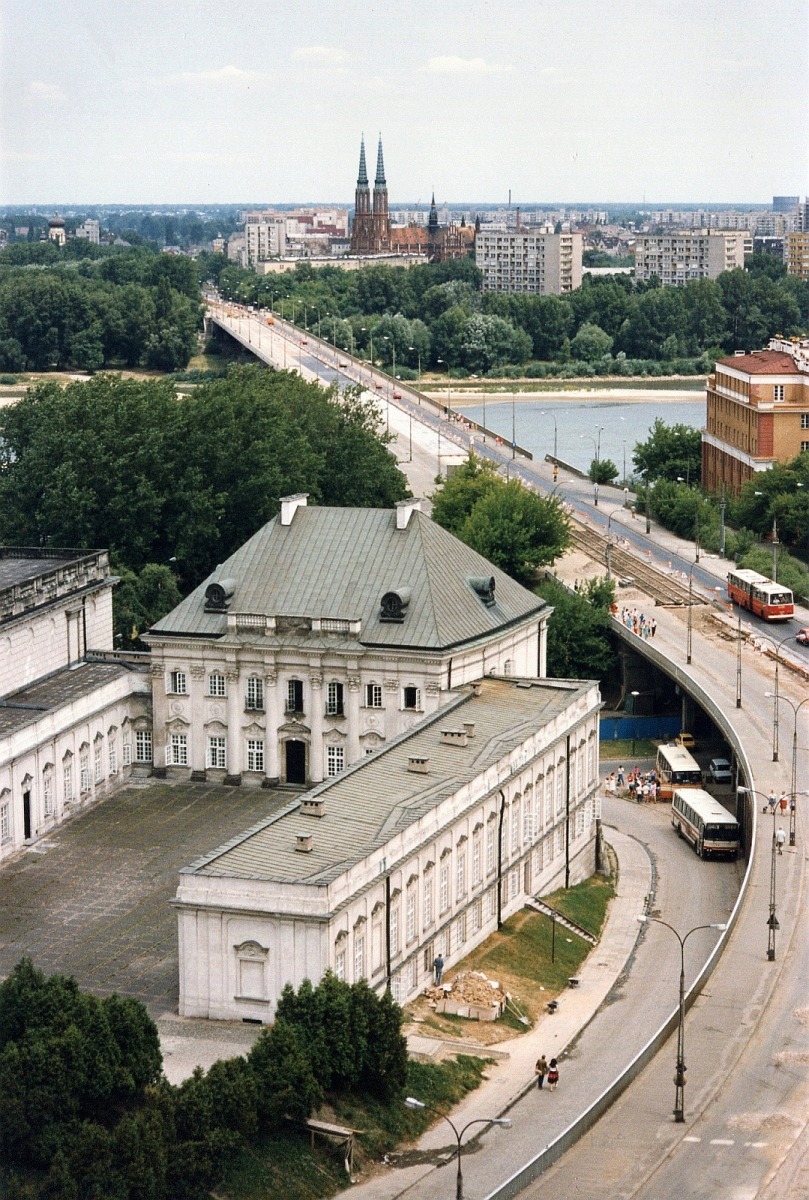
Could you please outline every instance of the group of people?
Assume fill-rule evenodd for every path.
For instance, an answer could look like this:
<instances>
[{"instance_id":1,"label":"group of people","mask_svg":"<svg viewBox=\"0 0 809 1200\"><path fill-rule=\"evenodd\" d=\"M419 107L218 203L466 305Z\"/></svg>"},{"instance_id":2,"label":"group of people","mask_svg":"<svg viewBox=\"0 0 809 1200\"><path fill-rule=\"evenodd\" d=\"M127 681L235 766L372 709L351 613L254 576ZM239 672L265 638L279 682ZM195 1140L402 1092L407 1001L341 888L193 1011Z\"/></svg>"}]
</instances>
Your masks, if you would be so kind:
<instances>
[{"instance_id":1,"label":"group of people","mask_svg":"<svg viewBox=\"0 0 809 1200\"><path fill-rule=\"evenodd\" d=\"M629 795L639 803L656 801L658 797L659 784L656 773L654 768L646 772L640 772L639 768L635 767L626 776L624 768L621 764L617 772L613 772L606 777L604 781L605 792L609 795L617 795L619 790L628 789Z\"/></svg>"},{"instance_id":2,"label":"group of people","mask_svg":"<svg viewBox=\"0 0 809 1200\"><path fill-rule=\"evenodd\" d=\"M556 1058L552 1058L549 1064L544 1054L537 1061L535 1068L535 1072L538 1078L538 1089L542 1091L546 1076L547 1078L549 1090L555 1090L559 1079L559 1072Z\"/></svg>"},{"instance_id":3,"label":"group of people","mask_svg":"<svg viewBox=\"0 0 809 1200\"><path fill-rule=\"evenodd\" d=\"M777 811L784 817L788 809L792 814L795 809L796 799L794 795L790 796L782 789L780 796L776 796L775 790L771 789L768 798L768 804L763 811L770 812L774 817ZM783 828L779 827L774 836L779 856L783 853L783 847L786 841L786 835Z\"/></svg>"},{"instance_id":4,"label":"group of people","mask_svg":"<svg viewBox=\"0 0 809 1200\"><path fill-rule=\"evenodd\" d=\"M646 618L644 614L635 609L622 608L620 612L620 619L623 625L637 635L645 639L654 638L657 627L656 618Z\"/></svg>"}]
</instances>

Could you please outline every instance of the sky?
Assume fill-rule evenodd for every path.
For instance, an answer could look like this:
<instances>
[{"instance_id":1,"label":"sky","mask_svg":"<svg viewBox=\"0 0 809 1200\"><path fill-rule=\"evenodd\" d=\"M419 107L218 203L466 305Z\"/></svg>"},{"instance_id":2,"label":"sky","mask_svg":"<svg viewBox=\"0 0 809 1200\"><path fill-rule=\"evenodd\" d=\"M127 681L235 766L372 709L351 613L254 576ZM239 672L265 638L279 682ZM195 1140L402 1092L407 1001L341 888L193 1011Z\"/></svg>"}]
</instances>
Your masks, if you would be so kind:
<instances>
[{"instance_id":1,"label":"sky","mask_svg":"<svg viewBox=\"0 0 809 1200\"><path fill-rule=\"evenodd\" d=\"M0 204L167 204L352 202L360 138L364 131L374 161L376 138L382 131L391 203L437 201L507 203L556 202L608 203L769 202L774 194L805 194L809 188L809 0L479 0L249 0L4 0L0 17Z\"/></svg>"}]
</instances>

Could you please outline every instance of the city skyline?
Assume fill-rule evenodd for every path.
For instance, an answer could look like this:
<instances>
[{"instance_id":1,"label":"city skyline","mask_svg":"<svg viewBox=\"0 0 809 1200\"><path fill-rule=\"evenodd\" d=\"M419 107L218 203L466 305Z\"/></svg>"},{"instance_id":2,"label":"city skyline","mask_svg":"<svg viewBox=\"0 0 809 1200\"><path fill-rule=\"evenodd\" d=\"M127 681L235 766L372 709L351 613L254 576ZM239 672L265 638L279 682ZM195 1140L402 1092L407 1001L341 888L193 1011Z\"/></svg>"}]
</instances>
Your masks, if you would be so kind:
<instances>
[{"instance_id":1,"label":"city skyline","mask_svg":"<svg viewBox=\"0 0 809 1200\"><path fill-rule=\"evenodd\" d=\"M102 11L96 0L81 0L69 10L48 0L9 0L3 15L2 205L32 205L67 196L69 204L228 204L250 195L304 202L315 197L350 202L359 133L372 142L383 129L391 196L468 195L468 204L503 202L541 204L545 196L599 196L598 204L718 204L735 195L746 205L777 193L807 193L806 103L794 99L809 94L805 47L806 0L774 0L764 24L754 0L732 0L714 17L690 0L640 10L623 0L606 10L589 0L573 0L562 10L523 3L463 4L446 0L431 14L430 41L391 35L424 21L423 9L409 0L367 11L326 0L317 9L294 3L260 21L243 1L156 4ZM251 37L235 36L244 24Z\"/></svg>"}]
</instances>

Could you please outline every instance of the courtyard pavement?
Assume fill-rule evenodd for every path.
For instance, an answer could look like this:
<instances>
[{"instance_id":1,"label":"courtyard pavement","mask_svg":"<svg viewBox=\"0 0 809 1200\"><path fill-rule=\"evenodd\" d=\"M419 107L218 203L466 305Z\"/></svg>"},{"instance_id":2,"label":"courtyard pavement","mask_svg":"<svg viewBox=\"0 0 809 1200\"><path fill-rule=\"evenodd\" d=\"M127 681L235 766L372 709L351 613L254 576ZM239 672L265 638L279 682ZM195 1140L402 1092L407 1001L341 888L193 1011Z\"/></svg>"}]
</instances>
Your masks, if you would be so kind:
<instances>
[{"instance_id":1,"label":"courtyard pavement","mask_svg":"<svg viewBox=\"0 0 809 1200\"><path fill-rule=\"evenodd\" d=\"M125 787L57 829L0 870L0 978L5 978L22 956L29 956L39 970L74 975L81 986L101 996L114 992L143 999L154 1019L176 1014L178 1002L177 920L168 902L176 890L178 869L254 824L290 799L286 794L266 790L194 784L170 786L154 783Z\"/></svg>"}]
</instances>

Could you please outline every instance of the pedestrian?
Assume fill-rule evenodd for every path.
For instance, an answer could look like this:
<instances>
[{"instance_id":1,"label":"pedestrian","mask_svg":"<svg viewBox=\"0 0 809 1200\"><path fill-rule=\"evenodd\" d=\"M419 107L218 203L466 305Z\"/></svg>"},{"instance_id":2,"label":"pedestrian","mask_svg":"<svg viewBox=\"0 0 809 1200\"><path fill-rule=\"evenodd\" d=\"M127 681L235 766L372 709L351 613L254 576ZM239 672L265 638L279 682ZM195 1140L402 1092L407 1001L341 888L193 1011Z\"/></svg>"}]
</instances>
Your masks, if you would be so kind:
<instances>
[{"instance_id":1,"label":"pedestrian","mask_svg":"<svg viewBox=\"0 0 809 1200\"><path fill-rule=\"evenodd\" d=\"M537 1061L535 1067L535 1072L538 1078L538 1089L542 1091L545 1077L548 1073L548 1062L543 1054Z\"/></svg>"},{"instance_id":2,"label":"pedestrian","mask_svg":"<svg viewBox=\"0 0 809 1200\"><path fill-rule=\"evenodd\" d=\"M779 806L781 814L786 813L788 805L787 795L783 790L779 799Z\"/></svg>"},{"instance_id":3,"label":"pedestrian","mask_svg":"<svg viewBox=\"0 0 809 1200\"><path fill-rule=\"evenodd\" d=\"M548 1082L549 1090L555 1091L558 1083L559 1073L556 1058L552 1058L550 1061L548 1073Z\"/></svg>"},{"instance_id":4,"label":"pedestrian","mask_svg":"<svg viewBox=\"0 0 809 1200\"><path fill-rule=\"evenodd\" d=\"M777 802L777 798L774 789L772 789L768 797L769 809L771 813L775 812ZM765 807L764 812L768 811Z\"/></svg>"},{"instance_id":5,"label":"pedestrian","mask_svg":"<svg viewBox=\"0 0 809 1200\"><path fill-rule=\"evenodd\" d=\"M623 765L619 765L617 776L617 783L618 787L625 787L625 774Z\"/></svg>"},{"instance_id":6,"label":"pedestrian","mask_svg":"<svg viewBox=\"0 0 809 1200\"><path fill-rule=\"evenodd\" d=\"M655 780L651 780L649 784L649 797L651 802L656 802L657 796L657 784Z\"/></svg>"},{"instance_id":7,"label":"pedestrian","mask_svg":"<svg viewBox=\"0 0 809 1200\"><path fill-rule=\"evenodd\" d=\"M634 798L636 794L636 783L634 775L630 774L628 784L628 788L630 800Z\"/></svg>"},{"instance_id":8,"label":"pedestrian","mask_svg":"<svg viewBox=\"0 0 809 1200\"><path fill-rule=\"evenodd\" d=\"M657 623L655 618L652 618L651 625L651 637L654 638L656 633Z\"/></svg>"},{"instance_id":9,"label":"pedestrian","mask_svg":"<svg viewBox=\"0 0 809 1200\"><path fill-rule=\"evenodd\" d=\"M778 849L778 854L782 856L783 850L783 846L785 842L785 834L783 829L779 827L775 835L775 839Z\"/></svg>"},{"instance_id":10,"label":"pedestrian","mask_svg":"<svg viewBox=\"0 0 809 1200\"><path fill-rule=\"evenodd\" d=\"M435 986L440 986L442 982L443 971L444 967L444 960L442 954L439 952L434 961L435 981Z\"/></svg>"}]
</instances>

